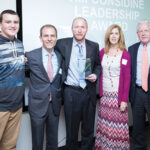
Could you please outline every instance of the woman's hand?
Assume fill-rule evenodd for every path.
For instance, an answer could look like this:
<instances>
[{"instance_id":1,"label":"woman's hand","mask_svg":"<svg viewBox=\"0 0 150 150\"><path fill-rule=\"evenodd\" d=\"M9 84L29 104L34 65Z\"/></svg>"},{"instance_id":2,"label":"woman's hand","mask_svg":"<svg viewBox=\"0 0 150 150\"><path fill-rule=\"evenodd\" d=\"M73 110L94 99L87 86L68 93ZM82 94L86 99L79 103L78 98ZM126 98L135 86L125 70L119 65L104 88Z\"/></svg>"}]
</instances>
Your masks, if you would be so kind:
<instances>
[{"instance_id":1,"label":"woman's hand","mask_svg":"<svg viewBox=\"0 0 150 150\"><path fill-rule=\"evenodd\" d=\"M127 107L127 103L125 102L121 102L120 107L120 111L123 112L125 111Z\"/></svg>"}]
</instances>

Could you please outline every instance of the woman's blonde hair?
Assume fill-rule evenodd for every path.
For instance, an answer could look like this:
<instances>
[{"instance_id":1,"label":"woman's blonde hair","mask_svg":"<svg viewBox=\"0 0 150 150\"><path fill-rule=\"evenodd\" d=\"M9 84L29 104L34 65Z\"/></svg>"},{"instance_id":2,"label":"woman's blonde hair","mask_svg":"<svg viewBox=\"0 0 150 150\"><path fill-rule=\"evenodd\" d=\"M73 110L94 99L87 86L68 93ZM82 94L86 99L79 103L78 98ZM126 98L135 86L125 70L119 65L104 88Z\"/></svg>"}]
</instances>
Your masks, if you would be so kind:
<instances>
[{"instance_id":1,"label":"woman's blonde hair","mask_svg":"<svg viewBox=\"0 0 150 150\"><path fill-rule=\"evenodd\" d=\"M110 35L113 29L116 28L118 29L120 37L119 38L118 44L118 48L123 51L127 49L126 48L124 36L122 30L120 26L116 24L111 24L113 25L109 26L106 32L105 37L105 45L104 52L107 53L108 53L109 50L111 46L111 44L109 40Z\"/></svg>"}]
</instances>

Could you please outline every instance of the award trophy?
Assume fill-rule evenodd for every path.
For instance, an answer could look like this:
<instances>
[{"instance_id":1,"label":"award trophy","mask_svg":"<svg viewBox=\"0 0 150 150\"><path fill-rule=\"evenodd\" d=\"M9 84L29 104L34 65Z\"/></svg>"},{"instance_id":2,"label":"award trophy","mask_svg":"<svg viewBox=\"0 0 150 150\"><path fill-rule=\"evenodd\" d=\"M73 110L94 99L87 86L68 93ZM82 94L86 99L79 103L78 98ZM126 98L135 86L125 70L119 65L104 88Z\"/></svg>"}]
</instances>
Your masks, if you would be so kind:
<instances>
[{"instance_id":1,"label":"award trophy","mask_svg":"<svg viewBox=\"0 0 150 150\"><path fill-rule=\"evenodd\" d=\"M90 58L86 58L85 67L86 68L82 71L85 72L85 78L91 74L92 73L91 66L91 59Z\"/></svg>"},{"instance_id":2,"label":"award trophy","mask_svg":"<svg viewBox=\"0 0 150 150\"><path fill-rule=\"evenodd\" d=\"M79 70L81 70L80 73L80 78L84 79L89 75L92 73L91 66L91 59L89 58L81 58L83 59L78 59L79 66Z\"/></svg>"}]
</instances>

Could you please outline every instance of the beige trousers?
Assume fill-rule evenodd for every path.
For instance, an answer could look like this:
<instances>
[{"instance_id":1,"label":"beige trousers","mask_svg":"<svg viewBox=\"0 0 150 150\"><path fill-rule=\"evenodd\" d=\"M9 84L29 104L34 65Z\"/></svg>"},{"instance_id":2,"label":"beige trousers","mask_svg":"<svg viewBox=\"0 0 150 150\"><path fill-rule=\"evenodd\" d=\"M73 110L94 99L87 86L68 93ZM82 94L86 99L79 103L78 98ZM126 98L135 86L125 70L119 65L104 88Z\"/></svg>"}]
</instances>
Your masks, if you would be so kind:
<instances>
[{"instance_id":1,"label":"beige trousers","mask_svg":"<svg viewBox=\"0 0 150 150\"><path fill-rule=\"evenodd\" d=\"M14 150L16 149L16 145L19 131L20 127L22 112L22 108L19 109L15 111L12 111L0 112L0 150Z\"/></svg>"}]
</instances>

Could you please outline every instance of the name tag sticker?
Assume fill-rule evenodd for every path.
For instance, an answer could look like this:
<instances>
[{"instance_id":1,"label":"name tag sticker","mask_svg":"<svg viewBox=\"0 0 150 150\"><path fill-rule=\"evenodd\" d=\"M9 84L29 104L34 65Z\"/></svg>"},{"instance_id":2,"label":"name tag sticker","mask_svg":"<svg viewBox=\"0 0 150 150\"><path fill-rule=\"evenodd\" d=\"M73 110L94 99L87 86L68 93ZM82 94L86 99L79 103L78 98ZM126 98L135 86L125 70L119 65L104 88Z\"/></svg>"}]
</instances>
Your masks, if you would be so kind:
<instances>
[{"instance_id":1,"label":"name tag sticker","mask_svg":"<svg viewBox=\"0 0 150 150\"><path fill-rule=\"evenodd\" d=\"M126 59L122 59L122 63L123 65L127 65L127 60Z\"/></svg>"}]
</instances>

